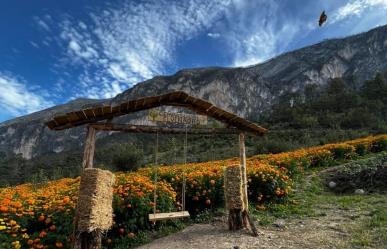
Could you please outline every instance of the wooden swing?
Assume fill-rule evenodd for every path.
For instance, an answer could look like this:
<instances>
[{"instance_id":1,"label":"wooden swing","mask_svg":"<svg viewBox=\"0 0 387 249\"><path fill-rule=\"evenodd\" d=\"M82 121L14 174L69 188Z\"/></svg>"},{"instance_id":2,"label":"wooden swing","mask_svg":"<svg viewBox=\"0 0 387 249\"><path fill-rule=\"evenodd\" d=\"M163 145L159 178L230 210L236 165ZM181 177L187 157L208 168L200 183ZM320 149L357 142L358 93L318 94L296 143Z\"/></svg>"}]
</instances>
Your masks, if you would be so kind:
<instances>
[{"instance_id":1,"label":"wooden swing","mask_svg":"<svg viewBox=\"0 0 387 249\"><path fill-rule=\"evenodd\" d=\"M185 148L185 161L186 163L187 143L187 127L184 129L177 127L157 127L157 126L115 123L112 122L113 118L162 106L183 107L197 113L214 119L225 124L226 128L189 128L188 134L239 134L240 154L241 161L240 164L243 180L243 195L245 206L243 212L244 220L243 224L247 229L249 224L255 234L254 224L250 221L248 213L245 143L245 133L255 136L263 136L267 130L237 115L222 109L205 100L189 95L182 91L173 91L164 94L127 100L117 104L97 106L76 110L63 114L59 114L51 118L46 124L49 129L59 131L88 124L82 164L82 171L89 168L93 168L93 162L95 147L96 136L97 132L108 131L143 133L162 133L177 134L186 133ZM155 188L154 193L155 203L153 214L149 214L149 220L153 221L160 220L175 219L189 217L189 213L185 209L185 175L183 169L182 212L156 213L157 189ZM75 237L74 244L81 244L81 249L94 248L101 248L102 231L98 229L91 233L81 233L80 237ZM196 117L181 115L178 118L177 123L200 123L201 121ZM157 171L155 177L155 187L157 184ZM189 121L198 120L194 122L185 122L186 118ZM78 228L76 227L74 232L77 233ZM156 162L155 167L158 166Z\"/></svg>"},{"instance_id":2,"label":"wooden swing","mask_svg":"<svg viewBox=\"0 0 387 249\"><path fill-rule=\"evenodd\" d=\"M154 176L154 199L153 214L149 214L149 219L151 222L162 221L160 220L179 219L186 218L190 217L190 216L189 212L185 210L185 197L186 183L185 170L187 159L187 126L185 126L185 130L184 151L184 161L182 189L182 211L175 212L157 213L157 194L158 172L158 143L159 145L158 136L158 132L156 132L155 158L154 169L155 169Z\"/></svg>"}]
</instances>

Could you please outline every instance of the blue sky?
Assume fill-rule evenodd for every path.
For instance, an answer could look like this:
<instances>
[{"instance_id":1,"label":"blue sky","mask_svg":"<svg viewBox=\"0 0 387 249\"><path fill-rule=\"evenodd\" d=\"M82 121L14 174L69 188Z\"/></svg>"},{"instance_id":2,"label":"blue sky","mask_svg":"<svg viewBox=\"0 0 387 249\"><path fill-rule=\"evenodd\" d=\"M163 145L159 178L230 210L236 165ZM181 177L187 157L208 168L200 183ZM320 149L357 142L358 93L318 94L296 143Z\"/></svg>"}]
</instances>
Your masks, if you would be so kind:
<instances>
[{"instance_id":1,"label":"blue sky","mask_svg":"<svg viewBox=\"0 0 387 249\"><path fill-rule=\"evenodd\" d=\"M96 98L110 98L140 82L158 75L170 75L183 68L214 66L245 66L261 62L279 54L319 42L325 39L343 37L365 31L380 25L387 25L387 0L280 0L276 1L250 0L164 0L144 1L114 0L110 1L94 0L69 0L63 1L41 0L28 1L24 0L0 1L0 122L72 100L79 97ZM329 15L325 27L319 28L317 24L318 16L323 9Z\"/></svg>"}]
</instances>

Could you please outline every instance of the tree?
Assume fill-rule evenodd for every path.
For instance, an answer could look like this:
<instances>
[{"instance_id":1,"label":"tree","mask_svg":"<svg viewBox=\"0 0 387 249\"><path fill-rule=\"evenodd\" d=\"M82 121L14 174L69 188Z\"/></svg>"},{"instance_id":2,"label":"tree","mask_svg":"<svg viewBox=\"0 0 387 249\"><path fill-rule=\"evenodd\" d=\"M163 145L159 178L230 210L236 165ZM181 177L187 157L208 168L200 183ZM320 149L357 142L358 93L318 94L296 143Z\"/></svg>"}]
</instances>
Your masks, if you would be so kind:
<instances>
[{"instance_id":1,"label":"tree","mask_svg":"<svg viewBox=\"0 0 387 249\"><path fill-rule=\"evenodd\" d=\"M318 86L319 85L313 84L309 84L305 86L304 92L305 98L305 102L311 103L317 100L320 94L320 92Z\"/></svg>"},{"instance_id":2,"label":"tree","mask_svg":"<svg viewBox=\"0 0 387 249\"><path fill-rule=\"evenodd\" d=\"M143 152L132 145L130 144L115 144L111 146L110 146L109 150L112 156L112 163L115 168L120 171L132 171L137 169L142 164L143 160Z\"/></svg>"},{"instance_id":3,"label":"tree","mask_svg":"<svg viewBox=\"0 0 387 249\"><path fill-rule=\"evenodd\" d=\"M387 85L382 74L378 73L373 80L366 81L363 86L361 90L364 97L370 100L378 99L383 100L384 104L386 104L387 97L386 96L387 89Z\"/></svg>"}]
</instances>

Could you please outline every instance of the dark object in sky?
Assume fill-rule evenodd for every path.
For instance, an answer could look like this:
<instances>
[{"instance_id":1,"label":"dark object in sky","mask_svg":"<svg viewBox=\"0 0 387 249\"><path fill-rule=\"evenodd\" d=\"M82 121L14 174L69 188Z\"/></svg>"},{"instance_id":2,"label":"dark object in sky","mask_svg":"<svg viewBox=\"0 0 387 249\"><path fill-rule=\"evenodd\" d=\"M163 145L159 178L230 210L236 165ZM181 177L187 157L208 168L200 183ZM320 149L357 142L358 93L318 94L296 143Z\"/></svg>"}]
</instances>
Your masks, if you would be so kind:
<instances>
[{"instance_id":1,"label":"dark object in sky","mask_svg":"<svg viewBox=\"0 0 387 249\"><path fill-rule=\"evenodd\" d=\"M319 21L319 26L322 26L323 23L326 22L327 18L327 14L326 16L325 11L323 11L320 16Z\"/></svg>"}]
</instances>

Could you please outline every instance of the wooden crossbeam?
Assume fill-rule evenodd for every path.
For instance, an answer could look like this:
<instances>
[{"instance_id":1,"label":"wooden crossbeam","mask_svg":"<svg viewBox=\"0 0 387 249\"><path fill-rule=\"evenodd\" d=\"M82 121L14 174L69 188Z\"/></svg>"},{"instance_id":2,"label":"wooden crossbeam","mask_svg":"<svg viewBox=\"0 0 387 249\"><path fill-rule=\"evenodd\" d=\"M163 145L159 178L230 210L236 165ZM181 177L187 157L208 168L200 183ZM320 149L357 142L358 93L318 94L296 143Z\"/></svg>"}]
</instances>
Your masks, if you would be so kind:
<instances>
[{"instance_id":1,"label":"wooden crossbeam","mask_svg":"<svg viewBox=\"0 0 387 249\"><path fill-rule=\"evenodd\" d=\"M158 133L180 134L186 134L186 129L184 128L161 127L155 126L138 125L128 124L124 124L102 123L92 123L88 125L96 130L109 131L116 131L136 133L153 133L160 132ZM188 128L187 130L187 134L239 134L241 131L235 128Z\"/></svg>"}]
</instances>

